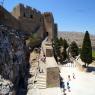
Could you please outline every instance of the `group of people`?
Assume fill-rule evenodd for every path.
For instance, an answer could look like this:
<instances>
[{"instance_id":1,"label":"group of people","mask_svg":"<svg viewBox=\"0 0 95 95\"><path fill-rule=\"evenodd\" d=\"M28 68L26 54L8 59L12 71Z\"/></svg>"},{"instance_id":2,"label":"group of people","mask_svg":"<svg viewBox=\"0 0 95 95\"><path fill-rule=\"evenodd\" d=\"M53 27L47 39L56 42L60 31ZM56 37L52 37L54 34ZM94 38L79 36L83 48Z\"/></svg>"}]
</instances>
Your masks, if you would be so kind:
<instances>
[{"instance_id":1,"label":"group of people","mask_svg":"<svg viewBox=\"0 0 95 95\"><path fill-rule=\"evenodd\" d=\"M66 95L66 90L69 92L71 92L70 87L71 76L69 74L68 77L68 81L67 81L65 85L65 83L62 77L61 76L60 82L61 80L61 88L63 88L63 95ZM74 80L75 78L75 74L73 72L72 76ZM67 86L67 90L66 88ZM66 86L66 87L65 88L65 86Z\"/></svg>"},{"instance_id":2,"label":"group of people","mask_svg":"<svg viewBox=\"0 0 95 95\"><path fill-rule=\"evenodd\" d=\"M46 58L45 54L41 55L40 56L41 52L40 54L41 50L40 52L41 49L39 49L39 56L37 56L38 68L39 73L43 73L44 72L42 64L45 65L42 63L46 63Z\"/></svg>"},{"instance_id":3,"label":"group of people","mask_svg":"<svg viewBox=\"0 0 95 95\"><path fill-rule=\"evenodd\" d=\"M75 74L73 72L72 76L74 80L75 78ZM70 82L71 78L70 75L68 75L68 79Z\"/></svg>"}]
</instances>

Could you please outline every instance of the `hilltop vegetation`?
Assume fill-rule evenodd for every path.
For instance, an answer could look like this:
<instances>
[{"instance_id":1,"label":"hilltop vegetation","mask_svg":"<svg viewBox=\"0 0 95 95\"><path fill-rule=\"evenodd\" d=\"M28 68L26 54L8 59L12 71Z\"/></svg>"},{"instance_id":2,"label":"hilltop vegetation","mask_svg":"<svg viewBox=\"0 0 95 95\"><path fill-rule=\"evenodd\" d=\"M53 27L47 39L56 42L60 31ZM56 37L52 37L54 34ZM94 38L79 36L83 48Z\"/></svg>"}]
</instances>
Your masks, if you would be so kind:
<instances>
[{"instance_id":1,"label":"hilltop vegetation","mask_svg":"<svg viewBox=\"0 0 95 95\"><path fill-rule=\"evenodd\" d=\"M84 35L84 33L80 32L68 32L62 31L64 32L58 32L58 37L60 38L61 36L64 40L65 39L70 43L73 41L75 41L78 45L79 46L81 47L83 41ZM95 50L95 35L91 35L90 38L91 38L92 48L94 48Z\"/></svg>"}]
</instances>

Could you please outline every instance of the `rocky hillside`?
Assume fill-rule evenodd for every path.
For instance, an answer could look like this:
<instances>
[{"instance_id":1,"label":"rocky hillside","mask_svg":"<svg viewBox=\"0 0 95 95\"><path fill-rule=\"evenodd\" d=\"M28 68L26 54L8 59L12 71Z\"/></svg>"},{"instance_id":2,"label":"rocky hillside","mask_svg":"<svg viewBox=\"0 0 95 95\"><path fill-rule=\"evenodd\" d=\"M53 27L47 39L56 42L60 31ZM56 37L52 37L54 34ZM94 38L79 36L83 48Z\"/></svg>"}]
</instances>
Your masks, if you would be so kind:
<instances>
[{"instance_id":1,"label":"rocky hillside","mask_svg":"<svg viewBox=\"0 0 95 95\"><path fill-rule=\"evenodd\" d=\"M84 33L80 32L66 32L62 31L64 32L58 32L58 37L60 38L61 36L64 40L65 38L70 44L72 41L76 41L79 46L83 45L82 44L83 39L84 35ZM91 39L93 48L95 48L95 36L93 35L91 35Z\"/></svg>"},{"instance_id":2,"label":"rocky hillside","mask_svg":"<svg viewBox=\"0 0 95 95\"><path fill-rule=\"evenodd\" d=\"M25 34L24 36L23 32L18 31L9 27L2 25L0 25L0 95L16 95L12 93L17 90L15 90L18 86L21 81L21 79L24 85L25 76L27 69L27 50L28 50L24 41Z\"/></svg>"}]
</instances>

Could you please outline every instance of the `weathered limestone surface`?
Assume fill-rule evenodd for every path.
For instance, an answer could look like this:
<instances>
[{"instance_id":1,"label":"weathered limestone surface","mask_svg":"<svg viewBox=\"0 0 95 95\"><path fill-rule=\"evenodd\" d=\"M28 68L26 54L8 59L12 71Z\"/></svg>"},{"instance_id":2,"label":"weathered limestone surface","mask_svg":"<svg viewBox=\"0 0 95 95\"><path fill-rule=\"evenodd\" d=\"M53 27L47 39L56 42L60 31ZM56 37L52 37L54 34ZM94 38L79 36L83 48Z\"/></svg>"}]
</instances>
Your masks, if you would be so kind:
<instances>
[{"instance_id":1,"label":"weathered limestone surface","mask_svg":"<svg viewBox=\"0 0 95 95\"><path fill-rule=\"evenodd\" d=\"M3 25L0 25L0 77L1 75L0 84L0 94L4 95L8 94L6 95L9 95L11 89L12 92L12 90L14 91L18 85L19 83L20 78L23 78L24 80L25 76L27 63L25 62L27 62L26 57L26 47L24 42L22 38L22 36L24 37L23 33L20 33L20 30L19 32L15 30L10 28ZM6 93L5 91L6 89ZM12 95L11 93L10 95ZM8 82L9 81L11 82Z\"/></svg>"},{"instance_id":2,"label":"weathered limestone surface","mask_svg":"<svg viewBox=\"0 0 95 95\"><path fill-rule=\"evenodd\" d=\"M4 94L3 95L9 94L7 95L13 95L15 91L13 91L13 83L11 81L3 79L3 77L2 79L0 75L0 95Z\"/></svg>"}]
</instances>

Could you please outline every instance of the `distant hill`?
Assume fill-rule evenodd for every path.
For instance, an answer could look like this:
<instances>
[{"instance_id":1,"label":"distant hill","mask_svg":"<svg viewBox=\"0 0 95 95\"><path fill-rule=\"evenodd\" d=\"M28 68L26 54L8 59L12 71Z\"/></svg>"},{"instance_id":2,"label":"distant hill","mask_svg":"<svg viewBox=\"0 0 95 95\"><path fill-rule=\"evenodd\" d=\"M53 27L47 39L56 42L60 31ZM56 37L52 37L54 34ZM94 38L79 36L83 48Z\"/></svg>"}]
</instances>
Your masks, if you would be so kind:
<instances>
[{"instance_id":1,"label":"distant hill","mask_svg":"<svg viewBox=\"0 0 95 95\"><path fill-rule=\"evenodd\" d=\"M58 32L58 36L59 38L62 37L62 38L67 40L69 44L70 43L73 41L77 41L75 42L81 47L83 41L84 35L84 33L80 32L68 32L64 31L62 32ZM95 49L95 35L90 35L91 40L93 49Z\"/></svg>"}]
</instances>

